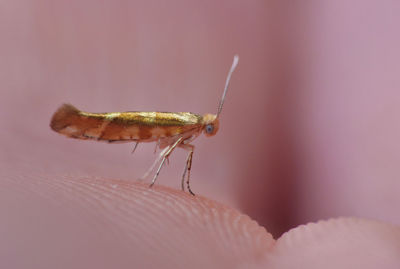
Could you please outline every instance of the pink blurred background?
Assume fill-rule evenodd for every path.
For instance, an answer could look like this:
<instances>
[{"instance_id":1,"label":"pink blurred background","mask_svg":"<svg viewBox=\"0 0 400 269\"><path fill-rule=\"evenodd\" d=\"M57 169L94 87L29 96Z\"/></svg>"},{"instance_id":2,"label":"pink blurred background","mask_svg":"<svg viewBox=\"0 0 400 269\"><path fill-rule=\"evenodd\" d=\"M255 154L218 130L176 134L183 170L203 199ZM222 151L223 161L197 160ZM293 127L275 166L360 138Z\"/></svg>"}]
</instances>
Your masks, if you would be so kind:
<instances>
[{"instance_id":1,"label":"pink blurred background","mask_svg":"<svg viewBox=\"0 0 400 269\"><path fill-rule=\"evenodd\" d=\"M67 139L51 131L48 126L51 115L61 103L69 102L81 109L92 112L126 111L131 110L215 113L234 53L240 56L239 66L233 77L222 114L219 134L209 139L200 136L196 142L192 173L192 188L197 193L232 206L251 216L276 236L299 224L337 216L359 216L399 224L400 162L400 63L399 2L393 1L169 1L52 1L48 0L26 1L3 0L0 4L0 121L2 128L0 135L0 166L3 176L21 173L84 175L130 180L140 177L156 157L153 153L154 145L140 144L134 155L130 155L133 144L112 145ZM176 151L158 179L158 183L179 189L185 151Z\"/></svg>"}]
</instances>

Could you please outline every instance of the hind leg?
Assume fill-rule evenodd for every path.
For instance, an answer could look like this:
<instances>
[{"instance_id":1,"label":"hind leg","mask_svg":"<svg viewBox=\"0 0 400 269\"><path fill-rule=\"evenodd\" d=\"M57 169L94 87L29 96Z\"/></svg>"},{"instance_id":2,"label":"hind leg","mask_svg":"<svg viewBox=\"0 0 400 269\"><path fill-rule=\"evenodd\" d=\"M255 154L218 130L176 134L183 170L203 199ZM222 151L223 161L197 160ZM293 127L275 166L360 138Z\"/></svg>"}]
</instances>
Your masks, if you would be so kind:
<instances>
[{"instance_id":1,"label":"hind leg","mask_svg":"<svg viewBox=\"0 0 400 269\"><path fill-rule=\"evenodd\" d=\"M181 186L182 190L184 190L184 185L186 173L188 174L187 179L186 184L187 182L187 188L190 194L195 195L192 191L190 187L190 174L191 170L192 160L194 149L194 145L188 144L181 144L180 147L185 149L185 150L189 151L186 161L185 167L184 170L182 177Z\"/></svg>"}]
</instances>

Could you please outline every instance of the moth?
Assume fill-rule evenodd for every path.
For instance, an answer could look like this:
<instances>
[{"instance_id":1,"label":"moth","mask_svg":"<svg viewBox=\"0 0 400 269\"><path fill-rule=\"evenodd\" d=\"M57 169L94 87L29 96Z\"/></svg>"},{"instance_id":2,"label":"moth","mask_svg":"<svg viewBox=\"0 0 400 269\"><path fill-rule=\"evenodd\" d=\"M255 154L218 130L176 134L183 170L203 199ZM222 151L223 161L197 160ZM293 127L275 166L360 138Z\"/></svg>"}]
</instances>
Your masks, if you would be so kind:
<instances>
[{"instance_id":1,"label":"moth","mask_svg":"<svg viewBox=\"0 0 400 269\"><path fill-rule=\"evenodd\" d=\"M69 104L63 104L54 114L51 119L50 126L54 131L71 138L111 142L136 142L132 154L140 143L145 142L156 142L156 150L158 146L161 151L158 157L142 178L147 178L155 168L158 163L159 165L154 175L150 186L154 185L162 167L173 151L178 147L188 151L186 162L183 173L181 183L181 187L184 192L184 183L186 178L187 188L190 194L194 195L190 187L190 176L194 147L191 143L203 132L207 137L214 136L217 132L219 128L219 118L228 88L231 76L239 61L239 57L235 55L230 69L227 76L223 93L218 105L217 114L210 114L200 115L189 112L139 112L135 111L107 113L91 113L82 111Z\"/></svg>"}]
</instances>

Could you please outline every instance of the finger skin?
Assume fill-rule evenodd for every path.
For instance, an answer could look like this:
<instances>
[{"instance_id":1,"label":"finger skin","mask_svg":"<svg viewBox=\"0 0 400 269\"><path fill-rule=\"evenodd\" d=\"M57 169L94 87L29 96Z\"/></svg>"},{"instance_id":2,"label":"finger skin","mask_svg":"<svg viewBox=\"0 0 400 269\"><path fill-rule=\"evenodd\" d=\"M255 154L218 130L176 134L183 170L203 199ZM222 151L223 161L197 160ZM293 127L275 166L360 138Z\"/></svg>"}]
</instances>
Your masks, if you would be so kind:
<instances>
[{"instance_id":1,"label":"finger skin","mask_svg":"<svg viewBox=\"0 0 400 269\"><path fill-rule=\"evenodd\" d=\"M377 268L394 269L400 267L400 227L398 226L376 221L354 218L338 218L299 226L287 232L278 239L274 248L268 256L267 268L323 268L327 269L334 268Z\"/></svg>"},{"instance_id":2,"label":"finger skin","mask_svg":"<svg viewBox=\"0 0 400 269\"><path fill-rule=\"evenodd\" d=\"M7 268L279 268L356 268L398 268L400 264L400 227L374 221L352 218L345 218L302 225L286 233L276 241L267 231L248 217L226 206L200 196L195 197L183 192L159 186L150 187L146 184L130 181L84 177L31 175L7 176L2 175L0 182L0 214L2 218L0 225L0 268Z\"/></svg>"},{"instance_id":3,"label":"finger skin","mask_svg":"<svg viewBox=\"0 0 400 269\"><path fill-rule=\"evenodd\" d=\"M2 239L0 243L0 268L107 268L141 268L230 268L242 264L258 264L264 260L268 251L274 244L273 237L254 221L235 210L200 196L194 197L184 192L163 187L156 186L149 188L148 184L110 179L98 179L90 177L73 178L69 176L55 176L32 175L19 177L13 176L1 179L0 214L3 220L0 224Z\"/></svg>"}]
</instances>

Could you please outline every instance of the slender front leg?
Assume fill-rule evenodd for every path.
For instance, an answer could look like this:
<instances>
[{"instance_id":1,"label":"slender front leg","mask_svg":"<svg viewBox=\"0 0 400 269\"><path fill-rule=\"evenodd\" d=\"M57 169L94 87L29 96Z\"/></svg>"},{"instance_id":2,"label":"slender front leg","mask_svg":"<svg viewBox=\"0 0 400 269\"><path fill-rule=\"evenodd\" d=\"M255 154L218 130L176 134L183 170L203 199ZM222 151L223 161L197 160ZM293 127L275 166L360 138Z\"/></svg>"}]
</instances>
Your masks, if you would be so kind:
<instances>
[{"instance_id":1,"label":"slender front leg","mask_svg":"<svg viewBox=\"0 0 400 269\"><path fill-rule=\"evenodd\" d=\"M147 178L154 169L157 164L163 157L165 153L169 150L171 146L169 146L167 147L161 151L159 155L156 160L155 160L151 166L142 177L143 178L139 178L142 180Z\"/></svg>"},{"instance_id":2,"label":"slender front leg","mask_svg":"<svg viewBox=\"0 0 400 269\"><path fill-rule=\"evenodd\" d=\"M163 155L161 163L158 168L156 173L150 185L150 187L153 186L158 176L163 165L165 161L176 147L182 142L183 138L184 137L180 137L172 146L168 147L168 150Z\"/></svg>"},{"instance_id":3,"label":"slender front leg","mask_svg":"<svg viewBox=\"0 0 400 269\"><path fill-rule=\"evenodd\" d=\"M182 144L179 146L189 151L188 157L187 158L186 163L182 177L181 186L182 190L184 190L184 184L186 173L186 172L188 173L187 182L187 187L190 194L195 195L192 191L190 187L190 175L192 162L192 158L194 150L194 145L189 144L183 145L185 144Z\"/></svg>"}]
</instances>

